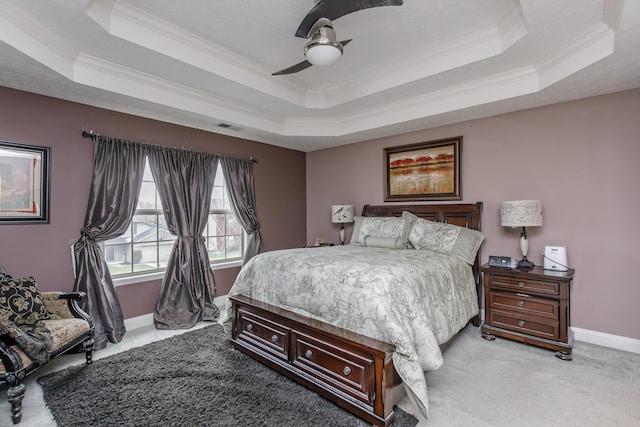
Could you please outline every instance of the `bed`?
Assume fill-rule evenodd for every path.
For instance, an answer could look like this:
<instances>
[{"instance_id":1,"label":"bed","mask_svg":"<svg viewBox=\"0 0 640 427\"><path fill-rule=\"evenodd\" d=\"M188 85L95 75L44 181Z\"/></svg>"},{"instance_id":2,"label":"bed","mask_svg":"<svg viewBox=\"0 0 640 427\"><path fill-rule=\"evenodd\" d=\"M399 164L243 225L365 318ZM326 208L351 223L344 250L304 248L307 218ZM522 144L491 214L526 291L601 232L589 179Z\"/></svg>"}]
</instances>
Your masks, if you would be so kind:
<instances>
[{"instance_id":1,"label":"bed","mask_svg":"<svg viewBox=\"0 0 640 427\"><path fill-rule=\"evenodd\" d=\"M290 249L263 253L250 260L241 270L229 294L229 302L220 322L231 327L231 345L322 395L375 425L388 426L394 421L393 406L397 400L396 386L402 379L402 387L423 414L428 417L428 397L424 372L438 368L443 362L439 346L449 340L470 321L478 326L480 283L478 252L484 236L479 230L482 202L471 204L403 205L364 205L361 217L356 217L351 244L325 247Z\"/></svg>"}]
</instances>

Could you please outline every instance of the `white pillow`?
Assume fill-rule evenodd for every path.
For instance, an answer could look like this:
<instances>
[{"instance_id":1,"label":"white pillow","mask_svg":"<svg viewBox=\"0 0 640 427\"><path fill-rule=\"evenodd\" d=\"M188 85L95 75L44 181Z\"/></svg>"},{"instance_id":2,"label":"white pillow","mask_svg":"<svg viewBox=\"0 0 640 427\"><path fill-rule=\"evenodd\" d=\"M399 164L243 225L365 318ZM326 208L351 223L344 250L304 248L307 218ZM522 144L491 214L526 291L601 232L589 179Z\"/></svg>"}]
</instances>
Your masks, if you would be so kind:
<instances>
[{"instance_id":1,"label":"white pillow","mask_svg":"<svg viewBox=\"0 0 640 427\"><path fill-rule=\"evenodd\" d=\"M364 217L360 216L354 216L354 226L350 242L350 244L357 245L361 245L359 238L361 224Z\"/></svg>"},{"instance_id":2,"label":"white pillow","mask_svg":"<svg viewBox=\"0 0 640 427\"><path fill-rule=\"evenodd\" d=\"M409 220L409 232L407 236L407 240L414 225L416 220L420 218L419 217L412 213L408 211L403 211L402 216L404 218L408 220ZM408 241L408 247L413 248L413 246L409 240Z\"/></svg>"},{"instance_id":3,"label":"white pillow","mask_svg":"<svg viewBox=\"0 0 640 427\"><path fill-rule=\"evenodd\" d=\"M408 237L409 242L415 249L426 249L443 253L450 253L456 255L473 266L478 251L485 237L483 233L476 230L445 223L435 222L420 218L416 218L414 221Z\"/></svg>"},{"instance_id":4,"label":"white pillow","mask_svg":"<svg viewBox=\"0 0 640 427\"><path fill-rule=\"evenodd\" d=\"M400 243L402 247L406 247L407 243L407 238L409 230L410 220L402 217L354 217L354 230L352 235L351 244L362 245L364 241L365 237L383 237L396 239L400 239Z\"/></svg>"}]
</instances>

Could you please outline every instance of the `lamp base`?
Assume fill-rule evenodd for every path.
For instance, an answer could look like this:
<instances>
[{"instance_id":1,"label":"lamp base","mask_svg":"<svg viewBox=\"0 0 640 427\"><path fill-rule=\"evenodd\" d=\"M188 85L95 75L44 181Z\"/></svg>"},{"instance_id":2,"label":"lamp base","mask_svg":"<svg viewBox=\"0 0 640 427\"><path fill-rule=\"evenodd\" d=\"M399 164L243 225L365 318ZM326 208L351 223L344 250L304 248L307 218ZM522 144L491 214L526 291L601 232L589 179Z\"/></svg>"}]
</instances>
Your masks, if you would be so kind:
<instances>
[{"instance_id":1,"label":"lamp base","mask_svg":"<svg viewBox=\"0 0 640 427\"><path fill-rule=\"evenodd\" d=\"M518 261L517 266L518 269L528 270L532 269L535 265L532 261L529 261L525 256L523 259Z\"/></svg>"}]
</instances>

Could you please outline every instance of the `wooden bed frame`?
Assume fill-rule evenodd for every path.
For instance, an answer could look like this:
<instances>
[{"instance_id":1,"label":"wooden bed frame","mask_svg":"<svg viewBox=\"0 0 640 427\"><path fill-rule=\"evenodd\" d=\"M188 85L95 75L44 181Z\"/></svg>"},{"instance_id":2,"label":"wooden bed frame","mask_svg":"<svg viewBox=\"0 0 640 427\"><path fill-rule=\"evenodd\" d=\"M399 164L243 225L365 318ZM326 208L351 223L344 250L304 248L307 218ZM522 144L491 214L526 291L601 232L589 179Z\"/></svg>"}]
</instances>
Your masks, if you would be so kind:
<instances>
[{"instance_id":1,"label":"wooden bed frame","mask_svg":"<svg viewBox=\"0 0 640 427\"><path fill-rule=\"evenodd\" d=\"M398 384L398 377L394 374L392 354L395 349L393 345L342 329L242 295L229 297L232 303L233 319L231 346L245 353L289 377L376 426L388 426L393 423L395 417L393 407L395 403L393 387ZM363 206L362 216L401 216L403 211L409 211L422 218L479 230L482 207L482 201L472 204L400 205ZM478 253L473 269L480 303L481 289ZM472 318L473 325L479 326L479 316Z\"/></svg>"}]
</instances>

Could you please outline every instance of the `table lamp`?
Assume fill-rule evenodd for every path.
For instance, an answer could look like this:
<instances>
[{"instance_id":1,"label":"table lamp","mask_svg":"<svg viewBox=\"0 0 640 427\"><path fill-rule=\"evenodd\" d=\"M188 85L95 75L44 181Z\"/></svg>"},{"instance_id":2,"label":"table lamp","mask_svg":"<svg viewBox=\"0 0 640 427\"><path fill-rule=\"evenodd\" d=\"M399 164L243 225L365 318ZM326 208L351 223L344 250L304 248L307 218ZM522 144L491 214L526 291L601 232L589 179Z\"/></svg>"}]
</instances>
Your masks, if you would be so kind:
<instances>
[{"instance_id":1,"label":"table lamp","mask_svg":"<svg viewBox=\"0 0 640 427\"><path fill-rule=\"evenodd\" d=\"M340 234L340 240L342 245L344 245L344 233L345 235L344 226L345 223L350 223L354 222L354 205L332 205L331 210L331 215L332 223L341 223Z\"/></svg>"},{"instance_id":2,"label":"table lamp","mask_svg":"<svg viewBox=\"0 0 640 427\"><path fill-rule=\"evenodd\" d=\"M518 201L507 201L501 203L501 225L505 227L511 227L513 228L522 227L520 245L523 258L517 263L517 267L521 269L530 269L534 267L534 263L527 259L528 247L528 243L526 227L538 226L542 226L542 208L540 200L522 200Z\"/></svg>"}]
</instances>

